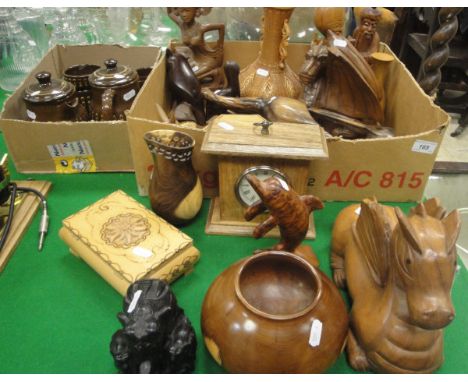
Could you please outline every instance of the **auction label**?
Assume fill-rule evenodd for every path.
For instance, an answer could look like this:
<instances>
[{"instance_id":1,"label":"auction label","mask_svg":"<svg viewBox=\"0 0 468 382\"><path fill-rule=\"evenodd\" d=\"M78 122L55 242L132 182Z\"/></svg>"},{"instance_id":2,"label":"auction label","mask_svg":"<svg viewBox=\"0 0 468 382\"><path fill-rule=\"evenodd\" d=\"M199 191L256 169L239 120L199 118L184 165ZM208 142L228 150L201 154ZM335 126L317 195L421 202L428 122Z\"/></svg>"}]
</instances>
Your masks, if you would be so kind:
<instances>
[{"instance_id":1,"label":"auction label","mask_svg":"<svg viewBox=\"0 0 468 382\"><path fill-rule=\"evenodd\" d=\"M309 340L309 344L311 347L315 347L320 345L322 330L323 325L321 321L317 319L314 319L312 323L310 333Z\"/></svg>"},{"instance_id":2,"label":"auction label","mask_svg":"<svg viewBox=\"0 0 468 382\"><path fill-rule=\"evenodd\" d=\"M438 143L430 141L420 140L416 140L413 145L412 147L412 151L415 152L429 154L433 154L436 149L438 145Z\"/></svg>"},{"instance_id":3,"label":"auction label","mask_svg":"<svg viewBox=\"0 0 468 382\"><path fill-rule=\"evenodd\" d=\"M47 148L55 164L56 172L59 173L69 173L92 172L96 172L96 162L90 145L87 140L82 140L78 141L68 142L52 145L48 145Z\"/></svg>"},{"instance_id":4,"label":"auction label","mask_svg":"<svg viewBox=\"0 0 468 382\"><path fill-rule=\"evenodd\" d=\"M269 75L269 71L265 69L262 68L258 68L256 72L259 75L264 77L268 77Z\"/></svg>"}]
</instances>

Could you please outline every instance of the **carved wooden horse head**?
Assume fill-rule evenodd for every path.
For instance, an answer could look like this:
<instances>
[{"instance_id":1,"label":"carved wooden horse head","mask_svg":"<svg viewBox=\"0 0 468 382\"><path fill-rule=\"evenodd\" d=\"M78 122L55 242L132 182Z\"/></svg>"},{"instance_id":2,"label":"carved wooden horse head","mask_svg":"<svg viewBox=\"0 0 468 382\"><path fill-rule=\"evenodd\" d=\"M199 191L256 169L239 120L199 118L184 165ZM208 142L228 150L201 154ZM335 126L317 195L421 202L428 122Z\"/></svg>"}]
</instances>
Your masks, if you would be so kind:
<instances>
[{"instance_id":1,"label":"carved wooden horse head","mask_svg":"<svg viewBox=\"0 0 468 382\"><path fill-rule=\"evenodd\" d=\"M406 301L401 300L400 304L406 304L410 321L414 325L427 330L441 329L449 324L454 318L454 310L451 300L451 292L456 266L456 243L460 230L460 220L458 210L452 211L447 217L445 211L440 205L438 199L432 199L413 208L407 218L399 208L395 208L396 221L392 225L392 218L384 211L384 207L375 201L366 200L361 205L361 211L354 230L354 236L365 258L372 276L381 288L393 286L396 298L405 297Z\"/></svg>"},{"instance_id":2,"label":"carved wooden horse head","mask_svg":"<svg viewBox=\"0 0 468 382\"><path fill-rule=\"evenodd\" d=\"M429 206L422 204L413 209L407 218L398 208L396 212L398 222L393 235L392 242L395 270L395 281L406 293L409 315L414 324L425 329L439 329L448 325L454 318L454 310L451 300L451 290L457 263L456 258L456 243L460 230L460 218L457 210L452 211L448 216L444 216L446 212L438 205L436 199L431 199L435 202Z\"/></svg>"}]
</instances>

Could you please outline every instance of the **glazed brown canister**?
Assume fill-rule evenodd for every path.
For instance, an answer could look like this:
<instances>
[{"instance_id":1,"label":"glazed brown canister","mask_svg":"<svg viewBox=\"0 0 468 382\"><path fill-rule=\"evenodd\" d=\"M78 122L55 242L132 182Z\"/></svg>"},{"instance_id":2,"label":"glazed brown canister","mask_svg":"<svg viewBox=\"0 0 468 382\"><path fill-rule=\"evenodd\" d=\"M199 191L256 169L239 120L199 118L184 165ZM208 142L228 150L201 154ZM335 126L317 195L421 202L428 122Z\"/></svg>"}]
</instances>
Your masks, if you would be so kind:
<instances>
[{"instance_id":1,"label":"glazed brown canister","mask_svg":"<svg viewBox=\"0 0 468 382\"><path fill-rule=\"evenodd\" d=\"M69 82L63 80L51 78L51 73L47 72L38 72L35 76L38 82L30 85L24 90L23 99L26 105L26 119L32 121L48 122L81 120L85 119L85 110L80 104L76 95L75 86Z\"/></svg>"},{"instance_id":2,"label":"glazed brown canister","mask_svg":"<svg viewBox=\"0 0 468 382\"><path fill-rule=\"evenodd\" d=\"M149 194L152 210L158 215L174 225L184 225L193 219L200 210L203 196L201 182L192 165L192 153L196 141L188 134L172 130L155 130L145 133L144 138L153 157L154 165L150 180Z\"/></svg>"},{"instance_id":3,"label":"glazed brown canister","mask_svg":"<svg viewBox=\"0 0 468 382\"><path fill-rule=\"evenodd\" d=\"M91 89L91 99L92 119L97 120L125 120L125 110L130 109L139 89L139 78L137 72L129 67L122 65L118 65L117 61L113 59L109 59L105 61L105 68L98 69L89 76L89 82Z\"/></svg>"},{"instance_id":4,"label":"glazed brown canister","mask_svg":"<svg viewBox=\"0 0 468 382\"><path fill-rule=\"evenodd\" d=\"M218 276L210 287L203 301L201 323L205 344L214 359L229 372L240 373L316 373L323 372L334 363L344 347L348 329L348 317L345 304L336 287L324 274L302 258L289 252L275 251L267 251L238 261Z\"/></svg>"},{"instance_id":5,"label":"glazed brown canister","mask_svg":"<svg viewBox=\"0 0 468 382\"><path fill-rule=\"evenodd\" d=\"M65 80L71 83L75 86L77 96L81 104L85 107L88 119L92 118L91 117L91 89L89 83L89 76L101 67L97 65L87 64L78 64L70 67L65 70L63 76Z\"/></svg>"}]
</instances>

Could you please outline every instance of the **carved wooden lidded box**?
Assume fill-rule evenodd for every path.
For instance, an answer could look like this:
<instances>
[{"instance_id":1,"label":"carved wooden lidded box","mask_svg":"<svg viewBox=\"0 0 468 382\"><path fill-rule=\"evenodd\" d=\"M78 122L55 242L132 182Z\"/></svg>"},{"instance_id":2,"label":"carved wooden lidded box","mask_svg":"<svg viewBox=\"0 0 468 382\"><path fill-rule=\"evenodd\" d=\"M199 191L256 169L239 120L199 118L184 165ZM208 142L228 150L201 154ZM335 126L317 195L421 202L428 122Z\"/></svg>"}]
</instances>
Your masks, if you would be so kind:
<instances>
[{"instance_id":1,"label":"carved wooden lidded box","mask_svg":"<svg viewBox=\"0 0 468 382\"><path fill-rule=\"evenodd\" d=\"M322 128L317 124L275 123L270 123L258 115L234 115L224 114L212 120L207 129L201 149L204 153L216 155L218 159L219 183L219 196L212 200L206 228L207 234L220 234L250 236L255 226L266 217L262 214L250 222L244 220L244 210L259 199L245 177L248 173L253 174L262 179L274 176L287 183L300 195L307 193L307 183L309 175L309 166L311 159L328 159L328 150ZM311 222L307 238L314 238L315 232L311 214ZM268 236L280 237L276 227Z\"/></svg>"},{"instance_id":2,"label":"carved wooden lidded box","mask_svg":"<svg viewBox=\"0 0 468 382\"><path fill-rule=\"evenodd\" d=\"M119 190L65 219L59 232L60 236L70 248L72 254L80 257L97 272L121 294L124 296L130 284L140 279L159 278L171 282L183 274L190 272L200 256L199 252L194 246L191 238L124 193Z\"/></svg>"}]
</instances>

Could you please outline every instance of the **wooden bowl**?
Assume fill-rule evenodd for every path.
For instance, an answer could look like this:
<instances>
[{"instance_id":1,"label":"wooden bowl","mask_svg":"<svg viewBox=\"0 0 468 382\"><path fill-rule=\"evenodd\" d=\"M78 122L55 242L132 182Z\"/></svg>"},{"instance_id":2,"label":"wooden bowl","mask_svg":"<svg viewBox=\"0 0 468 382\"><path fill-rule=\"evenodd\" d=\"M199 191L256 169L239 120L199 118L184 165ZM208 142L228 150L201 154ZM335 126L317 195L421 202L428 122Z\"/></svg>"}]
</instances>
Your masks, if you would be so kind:
<instances>
[{"instance_id":1,"label":"wooden bowl","mask_svg":"<svg viewBox=\"0 0 468 382\"><path fill-rule=\"evenodd\" d=\"M230 372L245 373L308 373L325 371L336 359L344 346L348 328L348 318L345 305L336 287L323 273L301 258L291 253L278 251L266 251L254 256L246 258L234 264L217 277L206 294L202 309L202 330L206 346L215 360Z\"/></svg>"}]
</instances>

